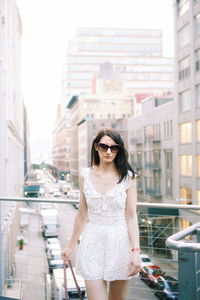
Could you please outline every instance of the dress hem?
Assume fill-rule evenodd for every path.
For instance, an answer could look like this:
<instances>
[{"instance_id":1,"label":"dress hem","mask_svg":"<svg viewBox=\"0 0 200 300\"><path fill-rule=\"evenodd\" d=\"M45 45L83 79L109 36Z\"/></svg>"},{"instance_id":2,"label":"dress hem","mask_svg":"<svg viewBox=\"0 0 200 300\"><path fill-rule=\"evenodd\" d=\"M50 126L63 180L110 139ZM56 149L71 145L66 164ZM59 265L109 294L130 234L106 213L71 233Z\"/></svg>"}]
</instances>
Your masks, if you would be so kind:
<instances>
[{"instance_id":1,"label":"dress hem","mask_svg":"<svg viewBox=\"0 0 200 300\"><path fill-rule=\"evenodd\" d=\"M89 277L86 277L84 276L80 273L76 272L76 274L81 275L81 277L85 280L102 280L109 281L124 280L130 280L131 278L132 277L128 277L124 278L126 277L112 278L107 278L103 276L95 277L96 278L92 277L93 278Z\"/></svg>"}]
</instances>

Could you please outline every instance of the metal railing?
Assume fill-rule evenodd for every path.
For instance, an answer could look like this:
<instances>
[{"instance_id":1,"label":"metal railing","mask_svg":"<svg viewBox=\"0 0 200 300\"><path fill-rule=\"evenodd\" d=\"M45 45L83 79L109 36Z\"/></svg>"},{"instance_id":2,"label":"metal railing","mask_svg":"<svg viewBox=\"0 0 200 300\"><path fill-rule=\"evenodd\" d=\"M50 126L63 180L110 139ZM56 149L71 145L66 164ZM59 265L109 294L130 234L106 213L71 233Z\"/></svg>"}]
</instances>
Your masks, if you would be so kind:
<instances>
[{"instance_id":1,"label":"metal railing","mask_svg":"<svg viewBox=\"0 0 200 300\"><path fill-rule=\"evenodd\" d=\"M13 279L13 286L8 287L5 283L10 277L10 269L3 268L7 271L7 277L2 285L3 289L2 296L14 288L14 283L21 279L21 291L23 300L52 300L50 299L59 300L51 289L52 280L49 272L48 263L45 250L45 241L42 235L41 228L41 217L39 213L41 203L50 203L56 206L59 213L60 222L59 237L61 248L65 247L72 230L73 222L76 210L73 206L79 202L65 198L46 198L0 197L0 207L7 207L7 215L1 214L0 224L2 229L0 239L0 261L4 258L2 254L1 247L6 243L10 248L14 238L14 260L11 262L16 264L16 273ZM148 255L154 264L160 267L162 271L178 280L180 288L185 282L185 272L181 273L183 277L180 277L180 259L178 259L177 250L180 246L170 246L178 239L184 237L178 233L184 228L184 235L187 231L187 241L189 246L193 247L194 236L191 232L190 223L196 223L199 218L200 207L196 205L169 204L151 203L138 203L137 206L140 231L140 242L143 255ZM131 279L129 284L128 299L153 300L158 298L155 295L157 290L150 288L138 276ZM15 226L16 234L12 234L11 240L6 241L6 222L9 222L9 208L13 208L13 203L15 203L14 209L19 212L14 217L19 219ZM23 251L19 250L17 240L22 228L25 242ZM179 300L199 300L199 298L183 298L182 294L179 294ZM191 275L196 272L193 267L188 265L187 267ZM28 217L22 220L22 214ZM167 248L165 244L166 240L169 247ZM196 292L198 295L199 285Z\"/></svg>"},{"instance_id":2,"label":"metal railing","mask_svg":"<svg viewBox=\"0 0 200 300\"><path fill-rule=\"evenodd\" d=\"M175 249L178 253L179 273L179 299L184 300L192 299L195 300L200 300L200 222L199 222L169 237L166 242L167 246L171 249ZM194 234L196 235L196 242L187 243L187 239L186 241L185 238Z\"/></svg>"}]
</instances>

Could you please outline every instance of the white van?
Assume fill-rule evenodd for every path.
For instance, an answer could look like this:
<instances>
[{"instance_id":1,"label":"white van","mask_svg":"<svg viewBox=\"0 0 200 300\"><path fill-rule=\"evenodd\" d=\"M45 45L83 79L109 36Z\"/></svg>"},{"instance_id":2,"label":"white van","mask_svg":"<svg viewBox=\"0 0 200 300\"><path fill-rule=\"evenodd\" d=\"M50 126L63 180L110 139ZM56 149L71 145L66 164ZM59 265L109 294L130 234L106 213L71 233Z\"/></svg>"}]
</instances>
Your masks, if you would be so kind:
<instances>
[{"instance_id":1,"label":"white van","mask_svg":"<svg viewBox=\"0 0 200 300\"><path fill-rule=\"evenodd\" d=\"M55 209L43 209L39 211L41 212L40 213L42 218L42 226L43 236L46 237L57 237L58 235L58 227L59 229L57 214L58 216L57 210Z\"/></svg>"}]
</instances>

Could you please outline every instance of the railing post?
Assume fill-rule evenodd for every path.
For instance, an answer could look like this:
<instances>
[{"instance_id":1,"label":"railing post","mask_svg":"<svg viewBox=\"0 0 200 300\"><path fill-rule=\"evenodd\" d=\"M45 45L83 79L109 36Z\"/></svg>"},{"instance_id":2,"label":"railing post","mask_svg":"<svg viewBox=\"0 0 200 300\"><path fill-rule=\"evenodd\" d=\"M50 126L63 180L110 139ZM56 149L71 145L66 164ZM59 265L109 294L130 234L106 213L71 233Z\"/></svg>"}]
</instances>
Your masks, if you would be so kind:
<instances>
[{"instance_id":1,"label":"railing post","mask_svg":"<svg viewBox=\"0 0 200 300\"><path fill-rule=\"evenodd\" d=\"M182 300L186 300L190 299L195 300L200 300L200 292L198 284L199 284L198 279L199 276L198 271L200 262L199 261L198 256L199 258L199 253L195 252L188 252L184 251L180 250L182 251L178 251L179 273L178 277L179 279L179 299Z\"/></svg>"}]
</instances>

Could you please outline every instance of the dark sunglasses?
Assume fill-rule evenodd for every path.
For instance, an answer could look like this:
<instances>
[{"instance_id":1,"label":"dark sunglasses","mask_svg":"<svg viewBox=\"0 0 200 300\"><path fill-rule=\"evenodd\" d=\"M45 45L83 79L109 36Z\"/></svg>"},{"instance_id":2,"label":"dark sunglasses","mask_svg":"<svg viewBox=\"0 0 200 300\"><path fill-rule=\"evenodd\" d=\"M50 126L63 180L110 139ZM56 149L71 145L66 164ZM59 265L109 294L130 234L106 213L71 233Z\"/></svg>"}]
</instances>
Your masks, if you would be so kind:
<instances>
[{"instance_id":1,"label":"dark sunglasses","mask_svg":"<svg viewBox=\"0 0 200 300\"><path fill-rule=\"evenodd\" d=\"M108 149L110 149L112 153L117 153L120 149L121 146L117 144L109 146L109 145L102 143L98 143L97 148L98 150L103 152L107 152Z\"/></svg>"}]
</instances>

